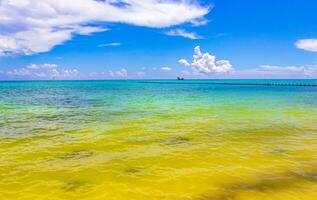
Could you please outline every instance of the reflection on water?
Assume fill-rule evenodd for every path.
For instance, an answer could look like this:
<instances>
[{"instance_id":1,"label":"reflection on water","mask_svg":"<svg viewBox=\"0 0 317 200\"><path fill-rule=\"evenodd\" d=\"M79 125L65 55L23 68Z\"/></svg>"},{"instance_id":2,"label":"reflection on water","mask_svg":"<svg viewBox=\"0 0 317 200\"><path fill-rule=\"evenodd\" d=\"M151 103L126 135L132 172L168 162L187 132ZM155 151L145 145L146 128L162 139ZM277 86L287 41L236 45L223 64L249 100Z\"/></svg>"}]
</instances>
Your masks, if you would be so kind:
<instances>
[{"instance_id":1,"label":"reflection on water","mask_svg":"<svg viewBox=\"0 0 317 200\"><path fill-rule=\"evenodd\" d=\"M224 200L255 199L317 199L317 110L315 102L317 102L317 88L310 88L247 86L187 85L171 85L143 84L136 81L76 81L74 82L4 82L0 84L0 199L35 199L111 199L183 199Z\"/></svg>"}]
</instances>

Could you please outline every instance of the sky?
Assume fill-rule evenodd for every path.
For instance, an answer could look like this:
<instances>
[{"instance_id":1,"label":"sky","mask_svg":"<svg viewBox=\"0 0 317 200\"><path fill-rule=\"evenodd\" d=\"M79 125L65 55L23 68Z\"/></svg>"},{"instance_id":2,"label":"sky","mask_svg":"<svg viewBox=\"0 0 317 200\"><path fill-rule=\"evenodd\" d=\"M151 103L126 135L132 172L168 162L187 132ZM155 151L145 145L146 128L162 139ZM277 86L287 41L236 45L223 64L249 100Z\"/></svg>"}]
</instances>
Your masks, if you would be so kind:
<instances>
[{"instance_id":1,"label":"sky","mask_svg":"<svg viewBox=\"0 0 317 200\"><path fill-rule=\"evenodd\" d=\"M188 79L238 78L317 78L317 0L269 0L261 1L239 0L104 0L0 0L0 80L102 79L175 79L178 75Z\"/></svg>"}]
</instances>

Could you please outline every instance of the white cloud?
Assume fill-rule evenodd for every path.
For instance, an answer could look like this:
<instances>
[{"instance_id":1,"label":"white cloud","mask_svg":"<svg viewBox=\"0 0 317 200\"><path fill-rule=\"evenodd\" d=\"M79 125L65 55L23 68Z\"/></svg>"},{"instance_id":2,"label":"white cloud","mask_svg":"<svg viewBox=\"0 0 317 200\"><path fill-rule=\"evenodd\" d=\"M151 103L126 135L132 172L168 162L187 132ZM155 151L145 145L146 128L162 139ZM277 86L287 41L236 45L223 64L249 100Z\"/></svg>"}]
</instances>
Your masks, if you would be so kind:
<instances>
[{"instance_id":1,"label":"white cloud","mask_svg":"<svg viewBox=\"0 0 317 200\"><path fill-rule=\"evenodd\" d=\"M282 74L295 75L299 75L310 76L317 72L317 67L315 66L283 66L265 65L261 65L263 66L259 66L259 70L262 71L271 72L277 74Z\"/></svg>"},{"instance_id":2,"label":"white cloud","mask_svg":"<svg viewBox=\"0 0 317 200\"><path fill-rule=\"evenodd\" d=\"M95 78L103 78L109 76L109 73L107 72L102 71L100 72L92 72L88 73L89 78L92 78L90 77Z\"/></svg>"},{"instance_id":3,"label":"white cloud","mask_svg":"<svg viewBox=\"0 0 317 200\"><path fill-rule=\"evenodd\" d=\"M258 67L261 68L259 69L270 71L293 71L295 72L302 71L306 68L303 66L281 66L267 65L263 65Z\"/></svg>"},{"instance_id":4,"label":"white cloud","mask_svg":"<svg viewBox=\"0 0 317 200\"><path fill-rule=\"evenodd\" d=\"M34 79L65 79L76 78L80 72L76 69L57 69L58 65L54 64L30 64L25 67L17 69L10 70L6 72L6 76L7 74L9 78L11 78Z\"/></svg>"},{"instance_id":5,"label":"white cloud","mask_svg":"<svg viewBox=\"0 0 317 200\"><path fill-rule=\"evenodd\" d=\"M317 52L317 39L301 39L303 40L298 40L295 44L297 48L302 49L308 51Z\"/></svg>"},{"instance_id":6,"label":"white cloud","mask_svg":"<svg viewBox=\"0 0 317 200\"><path fill-rule=\"evenodd\" d=\"M299 66L285 66L267 65L263 65L256 68L246 69L237 70L232 74L231 74L230 78L308 78L317 77L317 66L315 65Z\"/></svg>"},{"instance_id":7,"label":"white cloud","mask_svg":"<svg viewBox=\"0 0 317 200\"><path fill-rule=\"evenodd\" d=\"M192 32L187 32L186 30L182 29L172 29L174 30L170 30L164 33L167 35L172 36L179 36L194 40L202 38L202 37L197 35L196 33Z\"/></svg>"},{"instance_id":8,"label":"white cloud","mask_svg":"<svg viewBox=\"0 0 317 200\"><path fill-rule=\"evenodd\" d=\"M127 69L123 68L121 70L115 71L110 70L109 73L110 76L113 77L119 77L124 78L128 77L128 73Z\"/></svg>"},{"instance_id":9,"label":"white cloud","mask_svg":"<svg viewBox=\"0 0 317 200\"><path fill-rule=\"evenodd\" d=\"M55 69L45 71L41 71L39 72L32 69L20 68L22 69L15 69L11 70L6 73L9 77L20 78L37 79L41 78L46 79L63 79L76 78L79 72L77 69L63 69L59 70Z\"/></svg>"},{"instance_id":10,"label":"white cloud","mask_svg":"<svg viewBox=\"0 0 317 200\"><path fill-rule=\"evenodd\" d=\"M137 71L136 73L137 77L144 77L146 73L143 71Z\"/></svg>"},{"instance_id":11,"label":"white cloud","mask_svg":"<svg viewBox=\"0 0 317 200\"><path fill-rule=\"evenodd\" d=\"M51 0L0 0L0 56L15 54L29 55L49 51L57 45L61 45L66 41L71 39L75 35L87 35L97 32L106 31L106 28L93 25L99 22L118 23L124 23L133 25L157 28L168 27L188 22L193 22L193 20L204 21L203 17L210 11L210 7L206 7L200 6L196 0L187 1L181 0L116 0Z\"/></svg>"},{"instance_id":12,"label":"white cloud","mask_svg":"<svg viewBox=\"0 0 317 200\"><path fill-rule=\"evenodd\" d=\"M9 71L6 73L10 76L16 76L23 77L28 76L32 77L33 76L32 71L24 68L20 68L22 69L14 69L10 71Z\"/></svg>"},{"instance_id":13,"label":"white cloud","mask_svg":"<svg viewBox=\"0 0 317 200\"><path fill-rule=\"evenodd\" d=\"M77 76L79 72L77 69L64 69L60 70L54 69L51 71L50 71L49 75L51 78L58 79L69 78L73 78L77 77Z\"/></svg>"},{"instance_id":14,"label":"white cloud","mask_svg":"<svg viewBox=\"0 0 317 200\"><path fill-rule=\"evenodd\" d=\"M98 45L98 47L102 47L113 46L119 46L122 44L120 43L115 42L113 43L102 44Z\"/></svg>"},{"instance_id":15,"label":"white cloud","mask_svg":"<svg viewBox=\"0 0 317 200\"><path fill-rule=\"evenodd\" d=\"M193 19L195 20L191 20L190 22L192 25L193 26L200 26L207 25L209 21L205 19Z\"/></svg>"},{"instance_id":16,"label":"white cloud","mask_svg":"<svg viewBox=\"0 0 317 200\"><path fill-rule=\"evenodd\" d=\"M185 59L180 59L179 62L180 64L186 66L190 66L190 63Z\"/></svg>"},{"instance_id":17,"label":"white cloud","mask_svg":"<svg viewBox=\"0 0 317 200\"><path fill-rule=\"evenodd\" d=\"M122 77L127 77L128 75L128 71L127 70L123 68L123 69L120 70L116 72L116 75Z\"/></svg>"},{"instance_id":18,"label":"white cloud","mask_svg":"<svg viewBox=\"0 0 317 200\"><path fill-rule=\"evenodd\" d=\"M76 30L54 30L51 28L38 28L36 29L30 29L14 33L6 34L2 34L0 31L0 56L14 54L31 55L35 53L46 52L51 50L55 46L61 44L65 41L71 39L73 32L76 32Z\"/></svg>"},{"instance_id":19,"label":"white cloud","mask_svg":"<svg viewBox=\"0 0 317 200\"><path fill-rule=\"evenodd\" d=\"M185 59L181 59L180 58L179 63L187 67L191 67L193 71L194 74L208 74L227 73L231 72L234 70L232 66L228 60L220 60L216 61L216 57L207 53L202 53L199 46L195 46L194 51L193 60L191 64Z\"/></svg>"},{"instance_id":20,"label":"white cloud","mask_svg":"<svg viewBox=\"0 0 317 200\"><path fill-rule=\"evenodd\" d=\"M160 69L164 71L171 71L173 69L170 67L161 67Z\"/></svg>"},{"instance_id":21,"label":"white cloud","mask_svg":"<svg viewBox=\"0 0 317 200\"><path fill-rule=\"evenodd\" d=\"M49 69L56 68L59 66L55 64L31 64L25 67L28 69L34 70L43 69Z\"/></svg>"}]
</instances>

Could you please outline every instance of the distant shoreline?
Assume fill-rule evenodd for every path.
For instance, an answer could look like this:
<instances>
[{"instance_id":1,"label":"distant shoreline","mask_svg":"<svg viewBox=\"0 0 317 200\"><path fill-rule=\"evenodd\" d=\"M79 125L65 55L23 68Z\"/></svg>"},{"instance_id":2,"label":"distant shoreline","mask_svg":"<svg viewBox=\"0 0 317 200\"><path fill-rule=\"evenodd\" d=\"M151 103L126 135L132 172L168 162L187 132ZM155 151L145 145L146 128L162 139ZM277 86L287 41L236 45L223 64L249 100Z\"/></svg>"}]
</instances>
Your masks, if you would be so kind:
<instances>
[{"instance_id":1,"label":"distant shoreline","mask_svg":"<svg viewBox=\"0 0 317 200\"><path fill-rule=\"evenodd\" d=\"M27 80L17 80L11 79L13 80L0 80L0 82L61 82L68 81L66 82L77 81L139 81L143 82L158 81L179 81L175 79L60 79L56 80L50 79ZM267 78L263 78L255 79L257 78L247 79L242 78L240 79L231 79L227 78L221 79L192 79L188 78L180 81L186 82L187 81L217 81L226 80L224 81L236 80L243 81L243 80L247 81L258 80L263 81L263 80L267 81L271 80L272 81L281 81L285 80L290 81L296 81L311 80L309 81L317 80L316 78L308 79L310 78L296 78L298 79L285 78L277 79L279 78L271 79Z\"/></svg>"}]
</instances>

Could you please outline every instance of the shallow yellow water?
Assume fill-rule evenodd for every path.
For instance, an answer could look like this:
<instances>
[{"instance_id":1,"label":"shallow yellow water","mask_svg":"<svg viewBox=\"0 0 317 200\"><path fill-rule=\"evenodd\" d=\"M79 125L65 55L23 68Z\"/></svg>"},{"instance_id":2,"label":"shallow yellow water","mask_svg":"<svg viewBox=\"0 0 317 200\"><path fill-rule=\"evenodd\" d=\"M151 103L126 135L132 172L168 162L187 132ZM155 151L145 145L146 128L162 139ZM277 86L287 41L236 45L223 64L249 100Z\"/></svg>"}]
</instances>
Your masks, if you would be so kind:
<instances>
[{"instance_id":1,"label":"shallow yellow water","mask_svg":"<svg viewBox=\"0 0 317 200\"><path fill-rule=\"evenodd\" d=\"M98 111L102 108L70 108L41 105L26 106L11 108L3 106L1 116L6 118L1 125L0 156L0 199L21 200L90 199L176 199L227 200L302 199L313 200L317 199L317 110L312 105L294 106L273 109L269 106L246 104L240 105L227 101L219 105L202 106L186 99L172 101L164 99L152 101L150 96L144 100L130 99L130 105L124 104L122 110L109 111L104 115ZM68 116L75 109L85 111L85 117L74 115ZM198 102L207 103L199 99ZM113 119L109 121L107 115Z\"/></svg>"}]
</instances>

